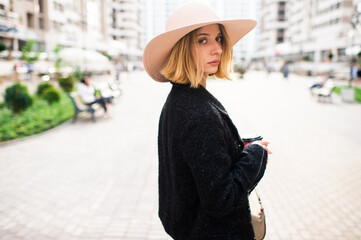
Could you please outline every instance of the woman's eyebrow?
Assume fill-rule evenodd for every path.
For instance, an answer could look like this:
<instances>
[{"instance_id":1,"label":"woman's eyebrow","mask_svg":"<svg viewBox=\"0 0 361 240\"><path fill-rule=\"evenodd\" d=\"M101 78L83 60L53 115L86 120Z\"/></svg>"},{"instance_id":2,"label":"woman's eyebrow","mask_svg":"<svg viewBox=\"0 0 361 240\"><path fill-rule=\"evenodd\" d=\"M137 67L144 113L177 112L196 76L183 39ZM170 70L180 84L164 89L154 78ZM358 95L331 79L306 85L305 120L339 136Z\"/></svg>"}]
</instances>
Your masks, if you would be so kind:
<instances>
[{"instance_id":1,"label":"woman's eyebrow","mask_svg":"<svg viewBox=\"0 0 361 240\"><path fill-rule=\"evenodd\" d=\"M198 36L202 36L202 35L206 36L210 36L210 34L206 33L200 33L196 35ZM220 33L217 34L217 36L222 35L221 31Z\"/></svg>"}]
</instances>

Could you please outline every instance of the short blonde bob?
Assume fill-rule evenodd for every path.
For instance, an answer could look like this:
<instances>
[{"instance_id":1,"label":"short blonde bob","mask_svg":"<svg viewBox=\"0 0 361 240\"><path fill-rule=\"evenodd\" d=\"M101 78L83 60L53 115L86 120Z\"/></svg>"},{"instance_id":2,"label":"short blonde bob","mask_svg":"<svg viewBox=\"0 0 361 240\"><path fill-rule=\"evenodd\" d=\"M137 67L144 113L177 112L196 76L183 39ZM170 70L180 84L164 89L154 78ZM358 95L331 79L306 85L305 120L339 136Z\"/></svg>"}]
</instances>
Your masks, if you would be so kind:
<instances>
[{"instance_id":1,"label":"short blonde bob","mask_svg":"<svg viewBox=\"0 0 361 240\"><path fill-rule=\"evenodd\" d=\"M198 88L202 80L204 73L203 67L200 63L199 58L197 52L192 51L196 42L196 31L199 29L196 29L186 35L177 42L172 49L170 54L161 72L162 75L171 81L177 83L186 84L190 83L191 87ZM231 69L232 65L232 60L233 54L232 45L223 25L218 24L222 35L222 52L217 72L214 75L219 78L225 78L231 80L229 73Z\"/></svg>"}]
</instances>

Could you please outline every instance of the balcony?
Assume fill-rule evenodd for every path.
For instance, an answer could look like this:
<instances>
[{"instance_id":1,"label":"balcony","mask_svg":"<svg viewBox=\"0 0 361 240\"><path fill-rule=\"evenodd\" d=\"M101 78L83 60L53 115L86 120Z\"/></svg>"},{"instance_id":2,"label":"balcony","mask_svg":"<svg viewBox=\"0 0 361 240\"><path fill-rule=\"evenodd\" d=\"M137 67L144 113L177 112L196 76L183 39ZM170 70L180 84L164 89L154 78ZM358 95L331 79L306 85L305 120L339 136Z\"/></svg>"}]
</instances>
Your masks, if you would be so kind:
<instances>
[{"instance_id":1,"label":"balcony","mask_svg":"<svg viewBox=\"0 0 361 240\"><path fill-rule=\"evenodd\" d=\"M1 9L0 10L0 33L8 35L9 34L15 33L19 30L17 30L17 26L20 25L20 19L19 14L13 12L5 11Z\"/></svg>"},{"instance_id":2,"label":"balcony","mask_svg":"<svg viewBox=\"0 0 361 240\"><path fill-rule=\"evenodd\" d=\"M7 21L13 24L15 23L19 23L20 21L20 15L18 13L2 10L4 9L0 9L0 20L5 21Z\"/></svg>"}]
</instances>

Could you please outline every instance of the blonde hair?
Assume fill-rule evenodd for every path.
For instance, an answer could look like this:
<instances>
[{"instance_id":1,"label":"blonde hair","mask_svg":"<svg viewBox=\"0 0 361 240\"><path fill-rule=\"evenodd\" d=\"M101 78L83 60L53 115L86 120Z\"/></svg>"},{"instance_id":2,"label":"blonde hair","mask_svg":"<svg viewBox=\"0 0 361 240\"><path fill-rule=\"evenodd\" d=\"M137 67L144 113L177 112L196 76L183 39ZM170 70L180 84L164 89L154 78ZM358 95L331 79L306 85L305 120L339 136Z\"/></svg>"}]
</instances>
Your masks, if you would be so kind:
<instances>
[{"instance_id":1,"label":"blonde hair","mask_svg":"<svg viewBox=\"0 0 361 240\"><path fill-rule=\"evenodd\" d=\"M204 71L203 66L200 62L199 56L197 51L191 51L195 48L196 40L196 31L199 29L196 29L186 35L177 42L172 49L170 54L161 72L162 75L171 81L177 83L185 84L190 83L191 87L197 88L200 84L204 75ZM232 60L233 54L232 45L223 25L219 24L218 25L222 34L222 53L220 59L220 63L217 72L212 74L219 78L224 78L231 80L229 73L231 69L232 65Z\"/></svg>"}]
</instances>

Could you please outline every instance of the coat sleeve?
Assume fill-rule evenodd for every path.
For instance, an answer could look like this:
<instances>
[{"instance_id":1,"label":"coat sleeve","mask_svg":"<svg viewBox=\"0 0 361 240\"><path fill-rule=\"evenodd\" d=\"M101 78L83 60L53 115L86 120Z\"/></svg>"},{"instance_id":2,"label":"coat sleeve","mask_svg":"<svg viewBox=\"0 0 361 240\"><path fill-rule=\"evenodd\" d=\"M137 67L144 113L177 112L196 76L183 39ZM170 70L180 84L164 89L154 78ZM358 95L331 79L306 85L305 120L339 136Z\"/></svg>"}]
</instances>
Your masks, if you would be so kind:
<instances>
[{"instance_id":1,"label":"coat sleeve","mask_svg":"<svg viewBox=\"0 0 361 240\"><path fill-rule=\"evenodd\" d=\"M267 155L262 157L265 151L261 146L256 145L248 146L242 151L242 147L234 146L231 147L238 147L237 159L232 159L231 155L229 152L230 146L229 137L227 142L226 130L221 119L214 115L205 114L203 119L199 116L184 128L181 143L183 157L191 170L199 195L201 205L204 211L211 216L216 217L221 217L229 214L241 207L247 200L249 191L255 186L262 176L265 169Z\"/></svg>"}]
</instances>

